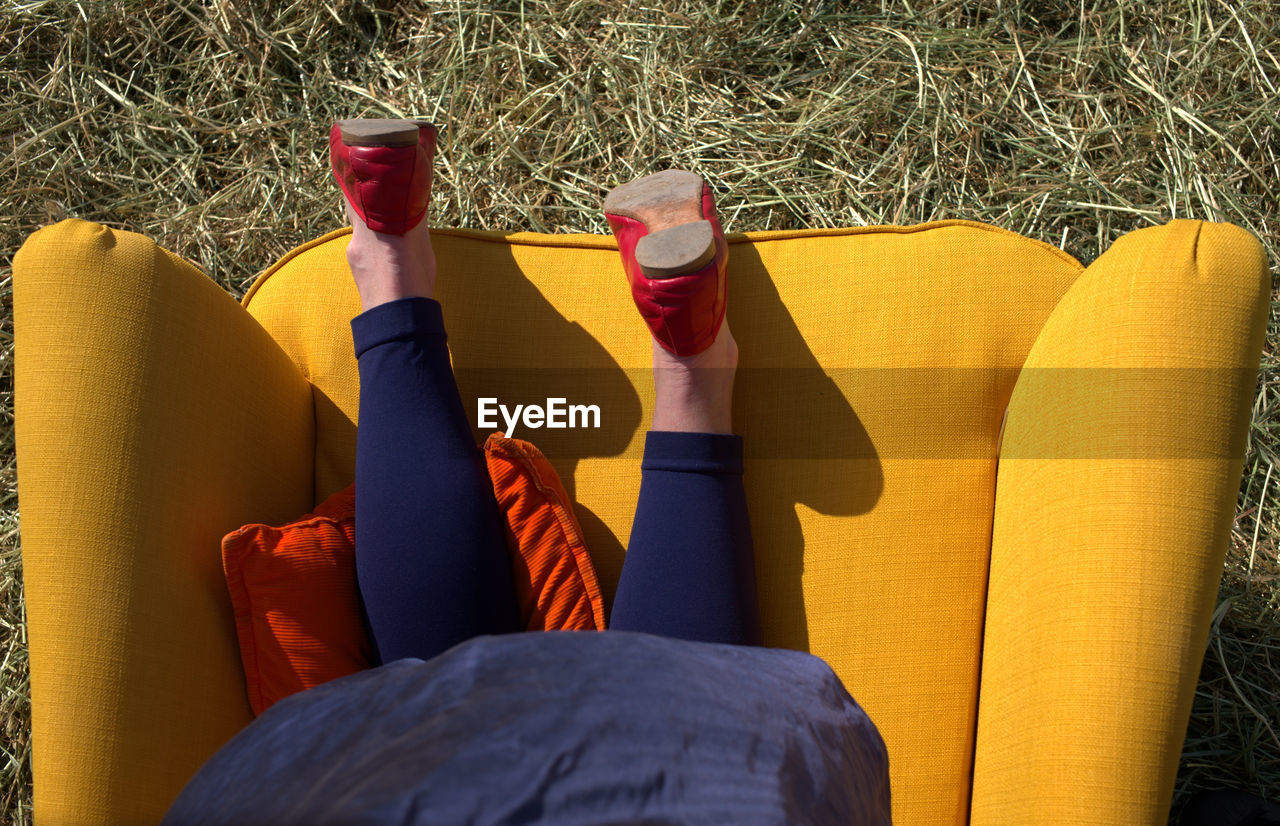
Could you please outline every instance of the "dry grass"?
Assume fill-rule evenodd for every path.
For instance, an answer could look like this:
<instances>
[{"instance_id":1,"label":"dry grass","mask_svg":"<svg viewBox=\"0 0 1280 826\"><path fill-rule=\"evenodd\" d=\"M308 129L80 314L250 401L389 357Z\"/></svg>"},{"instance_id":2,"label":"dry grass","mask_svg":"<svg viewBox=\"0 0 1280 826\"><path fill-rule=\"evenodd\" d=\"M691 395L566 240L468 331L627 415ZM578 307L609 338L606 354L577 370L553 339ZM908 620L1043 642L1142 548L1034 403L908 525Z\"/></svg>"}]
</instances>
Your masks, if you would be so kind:
<instances>
[{"instance_id":1,"label":"dry grass","mask_svg":"<svg viewBox=\"0 0 1280 826\"><path fill-rule=\"evenodd\" d=\"M343 223L322 139L331 120L356 116L422 116L447 124L438 161L433 223L474 228L608 232L597 208L609 186L669 165L702 172L721 194L727 230L923 222L952 216L988 222L1058 245L1088 264L1124 232L1181 217L1233 222L1256 233L1276 261L1280 8L1266 0L1093 0L1078 3L887 0L880 2L596 2L392 2L325 0L51 2L0 0L0 142L5 148L0 235L0 407L6 422L0 446L0 723L5 730L0 796L6 821L27 822L31 798L28 688L13 440L11 257L29 232L69 215L143 233L198 264L237 297L259 270L293 247ZM1192 790L1228 786L1280 798L1280 638L1276 635L1280 475L1273 472L1280 439L1275 327L1268 336L1233 540L1179 774L1173 815Z\"/></svg>"}]
</instances>

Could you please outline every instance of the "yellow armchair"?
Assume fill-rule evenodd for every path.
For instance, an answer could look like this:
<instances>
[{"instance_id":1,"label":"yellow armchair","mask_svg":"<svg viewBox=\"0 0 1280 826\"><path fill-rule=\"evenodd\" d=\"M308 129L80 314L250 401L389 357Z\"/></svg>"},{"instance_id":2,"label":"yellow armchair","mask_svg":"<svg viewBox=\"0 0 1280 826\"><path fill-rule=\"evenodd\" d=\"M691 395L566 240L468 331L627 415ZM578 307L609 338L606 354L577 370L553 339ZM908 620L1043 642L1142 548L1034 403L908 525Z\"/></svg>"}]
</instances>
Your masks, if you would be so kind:
<instances>
[{"instance_id":1,"label":"yellow armchair","mask_svg":"<svg viewBox=\"0 0 1280 826\"><path fill-rule=\"evenodd\" d=\"M808 650L826 659L877 724L889 747L894 815L897 824L1164 824L1229 534L1269 301L1270 271L1259 240L1234 225L1180 220L1126 234L1087 269L1056 248L985 224L952 220L914 226L731 235L729 319L742 350L734 419L747 444L747 474L766 644ZM36 232L15 256L16 431L32 685L35 816L39 824L156 822L202 761L251 720L219 553L220 536L250 521L285 522L352 481L359 386L349 324L360 304L344 258L347 229L302 245L261 275L239 304L197 269L138 235L69 219ZM480 395L523 403L558 396L601 406L599 430L529 431L566 482L610 601L630 528L643 436L652 406L647 332L632 307L612 237L434 230L453 362L469 409Z\"/></svg>"}]
</instances>

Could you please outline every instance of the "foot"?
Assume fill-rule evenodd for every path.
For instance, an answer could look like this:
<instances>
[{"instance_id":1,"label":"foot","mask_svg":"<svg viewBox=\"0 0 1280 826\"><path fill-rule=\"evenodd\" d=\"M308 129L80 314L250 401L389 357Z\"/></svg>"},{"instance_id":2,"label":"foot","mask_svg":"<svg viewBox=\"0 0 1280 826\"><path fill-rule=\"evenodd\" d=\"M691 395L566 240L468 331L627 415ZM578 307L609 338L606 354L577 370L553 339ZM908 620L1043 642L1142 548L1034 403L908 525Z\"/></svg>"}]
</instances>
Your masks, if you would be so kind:
<instances>
[{"instance_id":1,"label":"foot","mask_svg":"<svg viewBox=\"0 0 1280 826\"><path fill-rule=\"evenodd\" d=\"M703 178L685 170L666 170L630 182L612 190L604 201L604 214L617 240L619 252L637 306L655 339L671 354L683 357L698 354L713 344L724 316L727 300L727 246L716 212L713 194Z\"/></svg>"},{"instance_id":2,"label":"foot","mask_svg":"<svg viewBox=\"0 0 1280 826\"><path fill-rule=\"evenodd\" d=\"M667 170L632 181L609 192L603 210L615 236L635 302L651 331L656 402L652 430L732 434L732 392L738 357L737 347L724 316L727 303L727 248L709 185L700 176L684 170Z\"/></svg>"},{"instance_id":3,"label":"foot","mask_svg":"<svg viewBox=\"0 0 1280 826\"><path fill-rule=\"evenodd\" d=\"M329 136L331 169L344 195L346 213L354 231L346 253L365 311L386 302L409 297L434 297L436 265L425 216L430 201L436 129L424 121L388 119L356 119L334 123Z\"/></svg>"},{"instance_id":4,"label":"foot","mask_svg":"<svg viewBox=\"0 0 1280 826\"><path fill-rule=\"evenodd\" d=\"M737 346L726 319L721 325L713 344L695 355L680 357L661 346L657 340L653 341L653 366L656 400L652 430L669 431L732 434L732 392L738 357Z\"/></svg>"}]
</instances>

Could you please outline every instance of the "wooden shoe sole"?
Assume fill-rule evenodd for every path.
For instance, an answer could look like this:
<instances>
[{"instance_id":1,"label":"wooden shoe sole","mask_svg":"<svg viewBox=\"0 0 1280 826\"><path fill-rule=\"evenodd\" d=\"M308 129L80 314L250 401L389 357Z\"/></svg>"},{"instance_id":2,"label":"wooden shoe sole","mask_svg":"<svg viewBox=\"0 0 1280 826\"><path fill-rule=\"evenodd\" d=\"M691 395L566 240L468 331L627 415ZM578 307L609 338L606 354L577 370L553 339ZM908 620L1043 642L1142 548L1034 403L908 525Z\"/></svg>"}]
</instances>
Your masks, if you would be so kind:
<instances>
[{"instance_id":1,"label":"wooden shoe sole","mask_svg":"<svg viewBox=\"0 0 1280 826\"><path fill-rule=\"evenodd\" d=\"M354 119L337 122L343 143L349 146L387 146L394 147L413 146L419 143L420 126L431 125L427 122L403 119Z\"/></svg>"},{"instance_id":2,"label":"wooden shoe sole","mask_svg":"<svg viewBox=\"0 0 1280 826\"><path fill-rule=\"evenodd\" d=\"M703 214L703 194L705 183L699 175L682 170L666 170L632 181L611 191L604 201L604 212L631 218L645 225L649 233L639 240L635 248L635 261L647 278L662 279L697 271L713 259L716 251L713 227Z\"/></svg>"}]
</instances>

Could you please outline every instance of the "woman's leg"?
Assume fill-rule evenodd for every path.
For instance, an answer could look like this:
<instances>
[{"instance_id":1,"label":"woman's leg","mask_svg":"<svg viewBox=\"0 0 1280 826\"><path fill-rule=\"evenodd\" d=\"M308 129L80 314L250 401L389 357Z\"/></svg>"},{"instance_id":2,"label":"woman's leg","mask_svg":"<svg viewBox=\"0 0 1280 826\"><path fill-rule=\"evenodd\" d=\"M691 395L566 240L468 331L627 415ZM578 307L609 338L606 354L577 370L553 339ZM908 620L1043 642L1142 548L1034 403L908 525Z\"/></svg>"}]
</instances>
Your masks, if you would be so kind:
<instances>
[{"instance_id":1,"label":"woman's leg","mask_svg":"<svg viewBox=\"0 0 1280 826\"><path fill-rule=\"evenodd\" d=\"M746 645L762 644L756 589L753 546L742 479L742 439L731 431L731 399L738 350L725 321L711 347L695 356L677 357L654 343L655 412L652 431L647 434L640 492L629 545L613 607L609 628L644 632L691 640Z\"/></svg>"},{"instance_id":2,"label":"woman's leg","mask_svg":"<svg viewBox=\"0 0 1280 826\"><path fill-rule=\"evenodd\" d=\"M381 663L405 657L429 658L474 636L520 630L510 561L500 515L481 451L475 444L450 365L440 305L434 299L435 263L425 221L403 236L375 233L347 206L354 233L346 254L361 295L363 312L351 321L360 378L360 400L356 468L356 560L359 589L374 650Z\"/></svg>"}]
</instances>

